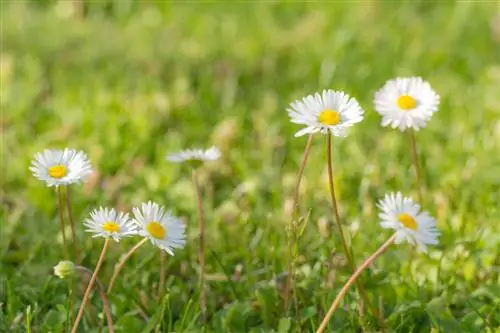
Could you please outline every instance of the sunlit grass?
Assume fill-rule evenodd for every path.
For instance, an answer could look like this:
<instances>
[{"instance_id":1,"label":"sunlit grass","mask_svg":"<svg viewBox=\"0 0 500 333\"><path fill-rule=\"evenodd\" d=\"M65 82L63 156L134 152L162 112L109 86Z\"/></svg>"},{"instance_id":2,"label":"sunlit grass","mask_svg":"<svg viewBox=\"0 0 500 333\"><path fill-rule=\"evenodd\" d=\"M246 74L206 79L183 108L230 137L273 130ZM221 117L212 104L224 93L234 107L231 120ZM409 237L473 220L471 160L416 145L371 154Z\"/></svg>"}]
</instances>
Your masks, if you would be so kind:
<instances>
[{"instance_id":1,"label":"sunlit grass","mask_svg":"<svg viewBox=\"0 0 500 333\"><path fill-rule=\"evenodd\" d=\"M182 168L164 161L165 153L191 146L219 145L223 153L219 161L199 175L206 211L206 259L208 332L286 332L281 295L285 279L275 278L287 270L287 230L295 178L306 139L292 139L297 127L289 122L285 110L289 102L323 88L342 89L355 97L366 111L366 119L351 131L350 139L334 144L333 159L340 162L335 172L341 218L349 226L350 242L358 257L365 258L391 235L379 229L375 203L388 191L398 190L417 198L408 141L397 131L381 128L372 104L373 93L388 79L399 75L422 75L442 97L440 109L426 129L417 134L428 210L437 217L442 243L427 256L412 256L403 247L387 253L374 264L365 288L383 304L387 322L395 332L430 332L430 326L444 332L484 332L500 325L498 306L500 167L500 66L498 58L499 36L495 2L346 2L303 4L294 3L153 5L119 0L89 3L87 17L76 18L66 1L51 6L22 1L2 2L1 99L2 156L1 177L2 204L0 230L0 330L23 331L30 313L32 331L61 331L66 317L67 285L51 275L52 269L62 259L54 194L31 176L28 167L34 153L47 148L72 147L86 151L98 173L83 187L74 188L72 200L84 266L94 267L102 243L85 236L81 224L92 207L101 204L127 210L149 199L168 203L188 224L188 239L197 239L196 195ZM163 331L199 332L197 244L189 241L186 248L167 259L167 296L158 300L153 297L158 289L157 252L142 248L130 259L111 296L116 332L153 331L161 321ZM308 226L300 240L296 269L301 331L312 331L350 272L342 257L331 210L323 139L314 140L301 189L301 212L310 212ZM355 332L359 327L354 293L347 295L348 309L339 310L332 320L341 332ZM110 250L99 277L107 282L120 255L135 242L126 240ZM81 330L91 332L96 327L84 318ZM91 301L100 309L98 297ZM144 314L151 319L145 327Z\"/></svg>"}]
</instances>

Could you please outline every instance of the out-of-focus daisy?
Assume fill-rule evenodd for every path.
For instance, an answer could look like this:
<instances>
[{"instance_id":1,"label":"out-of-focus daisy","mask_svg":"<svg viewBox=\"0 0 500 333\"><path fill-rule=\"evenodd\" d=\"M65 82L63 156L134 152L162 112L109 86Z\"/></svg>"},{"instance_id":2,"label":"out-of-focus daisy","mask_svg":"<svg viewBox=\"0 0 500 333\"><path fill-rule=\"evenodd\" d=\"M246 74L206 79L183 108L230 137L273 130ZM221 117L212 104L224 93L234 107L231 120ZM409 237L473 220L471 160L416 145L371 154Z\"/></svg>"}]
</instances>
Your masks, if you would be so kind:
<instances>
[{"instance_id":1,"label":"out-of-focus daisy","mask_svg":"<svg viewBox=\"0 0 500 333\"><path fill-rule=\"evenodd\" d=\"M93 233L93 237L102 237L106 238L110 237L117 242L122 238L138 234L136 225L129 219L129 215L126 213L118 212L112 208L111 209L100 207L99 209L95 209L90 213L90 217L85 220L84 224L88 229L84 230Z\"/></svg>"},{"instance_id":2,"label":"out-of-focus daisy","mask_svg":"<svg viewBox=\"0 0 500 333\"><path fill-rule=\"evenodd\" d=\"M430 84L419 77L410 77L406 78L398 78L387 81L385 85L375 93L374 102L376 111L382 116L381 125L386 126L390 125L393 128L399 128L402 132L408 128L412 128L418 131L421 128L425 127L432 116L438 109L439 103L439 95L431 88Z\"/></svg>"},{"instance_id":3,"label":"out-of-focus daisy","mask_svg":"<svg viewBox=\"0 0 500 333\"><path fill-rule=\"evenodd\" d=\"M77 150L67 148L63 150L45 150L41 153L37 153L31 164L30 169L35 177L45 182L49 187L83 182L92 172L92 166L85 153Z\"/></svg>"},{"instance_id":4,"label":"out-of-focus daisy","mask_svg":"<svg viewBox=\"0 0 500 333\"><path fill-rule=\"evenodd\" d=\"M211 161L216 160L222 155L220 151L217 147L213 146L207 150L199 149L188 149L175 153L167 154L166 158L169 162L180 163L188 161L195 162Z\"/></svg>"},{"instance_id":5,"label":"out-of-focus daisy","mask_svg":"<svg viewBox=\"0 0 500 333\"><path fill-rule=\"evenodd\" d=\"M433 245L438 244L438 237L440 234L436 227L436 221L425 211L421 211L420 205L414 203L412 199L408 197L404 197L400 192L387 194L383 199L379 201L378 206L381 210L379 214L381 221L380 225L384 228L396 229L396 236L395 243L398 244L405 240L413 245L417 245L419 250L423 252L427 252L427 245Z\"/></svg>"},{"instance_id":6,"label":"out-of-focus daisy","mask_svg":"<svg viewBox=\"0 0 500 333\"><path fill-rule=\"evenodd\" d=\"M149 238L154 245L164 250L171 255L173 255L173 248L183 248L186 242L185 235L185 225L177 218L172 215L161 206L150 201L147 203L143 203L140 208L133 208L134 220L138 228L139 235Z\"/></svg>"},{"instance_id":7,"label":"out-of-focus daisy","mask_svg":"<svg viewBox=\"0 0 500 333\"><path fill-rule=\"evenodd\" d=\"M325 134L329 132L335 136L347 136L346 129L359 122L362 121L364 112L356 100L345 93L340 91L324 90L321 94L317 93L307 96L301 100L294 101L287 110L292 123L301 124L307 126L295 133L295 137L318 132Z\"/></svg>"}]
</instances>

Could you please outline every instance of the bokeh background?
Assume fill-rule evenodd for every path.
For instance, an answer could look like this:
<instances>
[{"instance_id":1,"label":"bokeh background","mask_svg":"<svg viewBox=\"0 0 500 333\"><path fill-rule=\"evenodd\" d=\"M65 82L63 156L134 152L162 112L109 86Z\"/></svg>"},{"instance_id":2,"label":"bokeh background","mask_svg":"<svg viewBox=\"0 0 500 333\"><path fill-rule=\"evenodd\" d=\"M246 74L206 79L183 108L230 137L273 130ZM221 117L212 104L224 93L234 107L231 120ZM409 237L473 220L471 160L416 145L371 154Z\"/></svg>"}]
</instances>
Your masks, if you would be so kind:
<instances>
[{"instance_id":1,"label":"bokeh background","mask_svg":"<svg viewBox=\"0 0 500 333\"><path fill-rule=\"evenodd\" d=\"M287 242L285 228L289 218L293 185L306 138L293 138L299 127L290 123L285 110L291 101L326 88L343 90L359 100L367 116L345 139L334 140L334 166L342 216L358 263L376 249L391 233L378 227L376 203L388 190L417 196L407 134L381 127L372 104L373 93L388 79L398 76L423 76L441 96L441 107L428 126L417 134L425 185L424 205L438 221L442 242L427 255L416 254L406 246L391 248L364 276L366 288L383 310L391 332L496 332L499 325L500 111L500 21L498 1L341 1L304 3L288 1L236 2L170 2L125 0L35 1L1 1L1 151L0 332L63 332L68 304L67 283L52 276L52 267L62 258L54 191L33 177L27 169L34 154L42 149L71 147L87 151L96 171L84 186L73 186L73 204L85 266L94 267L102 242L85 234L80 223L92 208L103 205L127 209L151 199L169 207L188 224L189 245L167 261L168 293L159 300L153 297L159 278L158 250L147 244L129 262L111 298L117 332L312 332L349 273L338 245L327 185L324 136L316 135L301 192L301 210L309 222L299 242L298 317L283 312L281 275L286 271ZM208 221L207 257L209 321L203 329L198 322L197 251L197 217L189 170L165 162L165 153L193 146L207 147L213 144L221 148L224 157L204 168L201 175ZM353 291L332 321L331 328L341 332L376 331L375 324L367 312L360 320ZM106 283L118 258L138 240L127 240L113 246L100 278ZM96 332L95 317L89 316L81 326L81 332ZM97 310L102 306L96 297L91 302Z\"/></svg>"}]
</instances>

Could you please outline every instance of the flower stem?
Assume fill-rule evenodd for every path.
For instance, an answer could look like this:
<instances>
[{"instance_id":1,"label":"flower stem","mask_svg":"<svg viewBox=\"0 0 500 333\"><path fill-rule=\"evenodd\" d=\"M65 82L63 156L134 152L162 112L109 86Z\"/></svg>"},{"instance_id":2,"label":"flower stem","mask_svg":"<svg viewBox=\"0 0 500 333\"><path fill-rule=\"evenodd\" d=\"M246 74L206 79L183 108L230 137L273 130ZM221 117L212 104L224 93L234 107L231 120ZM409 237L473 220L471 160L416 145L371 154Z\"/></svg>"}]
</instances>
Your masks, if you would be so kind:
<instances>
[{"instance_id":1,"label":"flower stem","mask_svg":"<svg viewBox=\"0 0 500 333\"><path fill-rule=\"evenodd\" d=\"M206 297L205 274L205 248L204 244L205 238L205 225L204 212L202 203L201 192L196 171L193 168L192 174L192 178L197 198L197 205L199 216L199 253L200 275L199 281L200 285L200 302L201 318L204 323L206 316Z\"/></svg>"},{"instance_id":2,"label":"flower stem","mask_svg":"<svg viewBox=\"0 0 500 333\"><path fill-rule=\"evenodd\" d=\"M160 277L158 289L158 299L159 301L162 297L163 292L164 288L165 280L165 266L166 256L164 251L162 250L160 250Z\"/></svg>"},{"instance_id":3,"label":"flower stem","mask_svg":"<svg viewBox=\"0 0 500 333\"><path fill-rule=\"evenodd\" d=\"M65 231L64 211L63 202L63 195L61 186L57 186L58 206L60 225L62 235L64 250L64 255L66 260L69 260L69 255Z\"/></svg>"},{"instance_id":4,"label":"flower stem","mask_svg":"<svg viewBox=\"0 0 500 333\"><path fill-rule=\"evenodd\" d=\"M114 333L113 324L111 310L106 292L104 287L97 277L96 279L96 285L103 303L103 307L106 317L108 323L108 327L109 333ZM90 276L94 275L93 274L92 270L89 269L83 266L77 265L76 264L75 268L80 271Z\"/></svg>"},{"instance_id":5,"label":"flower stem","mask_svg":"<svg viewBox=\"0 0 500 333\"><path fill-rule=\"evenodd\" d=\"M72 212L71 205L71 191L69 186L66 186L66 202L67 210L71 228L72 238L75 254L76 259L76 263L79 264L81 263L81 258L76 236L75 225Z\"/></svg>"},{"instance_id":6,"label":"flower stem","mask_svg":"<svg viewBox=\"0 0 500 333\"><path fill-rule=\"evenodd\" d=\"M295 285L293 280L295 263L297 253L296 248L297 241L296 224L298 219L299 211L300 185L310 151L313 136L311 133L308 137L299 169L294 190L293 202L291 218L290 218L288 226L288 245L289 249L288 268L288 272L284 295L284 302L285 312L288 308L290 303L290 295L294 300L296 296L295 289ZM298 307L296 299L295 302L296 312L298 312Z\"/></svg>"},{"instance_id":7,"label":"flower stem","mask_svg":"<svg viewBox=\"0 0 500 333\"><path fill-rule=\"evenodd\" d=\"M415 135L413 129L409 129L409 134L411 146L412 156L413 162L415 169L416 180L418 189L419 201L420 205L423 205L423 190L422 185L421 172L419 164L418 153L416 145L416 140Z\"/></svg>"},{"instance_id":8,"label":"flower stem","mask_svg":"<svg viewBox=\"0 0 500 333\"><path fill-rule=\"evenodd\" d=\"M116 281L120 272L124 265L136 250L142 246L143 244L147 242L148 238L145 238L140 241L125 254L115 267L113 274L108 285L107 292L106 290L107 295L110 295ZM102 318L100 324L99 331L97 332L101 333L104 322L104 318Z\"/></svg>"},{"instance_id":9,"label":"flower stem","mask_svg":"<svg viewBox=\"0 0 500 333\"><path fill-rule=\"evenodd\" d=\"M351 270L354 272L356 268L355 264L349 250L344 234L342 226L341 221L338 205L335 193L333 177L332 165L331 146L331 135L329 132L327 135L327 163L329 183L332 204L335 216L335 220L339 231L341 243L343 248L343 250ZM371 310L373 314L378 320L381 326L385 328L385 324L383 318L381 318L379 313L377 309L371 302L362 284L358 281L356 281L356 286L363 299L365 303Z\"/></svg>"},{"instance_id":10,"label":"flower stem","mask_svg":"<svg viewBox=\"0 0 500 333\"><path fill-rule=\"evenodd\" d=\"M140 241L126 253L126 254L119 262L115 267L113 274L111 278L108 287L107 292L108 296L111 292L115 283L119 273L123 267L125 263L137 249L145 243L147 242L148 238L145 238Z\"/></svg>"},{"instance_id":11,"label":"flower stem","mask_svg":"<svg viewBox=\"0 0 500 333\"><path fill-rule=\"evenodd\" d=\"M328 323L334 312L345 295L350 287L367 267L391 245L394 241L396 237L396 234L394 234L375 252L356 270L343 287L336 297L322 321L319 328L316 331L316 333L322 333L325 329L327 327Z\"/></svg>"},{"instance_id":12,"label":"flower stem","mask_svg":"<svg viewBox=\"0 0 500 333\"><path fill-rule=\"evenodd\" d=\"M97 278L97 275L102 264L110 242L109 238L106 238L105 242L102 249L101 253L90 281L84 294L80 308L72 328L71 333L76 333L80 321L83 315L85 306L87 302L94 284Z\"/></svg>"}]
</instances>

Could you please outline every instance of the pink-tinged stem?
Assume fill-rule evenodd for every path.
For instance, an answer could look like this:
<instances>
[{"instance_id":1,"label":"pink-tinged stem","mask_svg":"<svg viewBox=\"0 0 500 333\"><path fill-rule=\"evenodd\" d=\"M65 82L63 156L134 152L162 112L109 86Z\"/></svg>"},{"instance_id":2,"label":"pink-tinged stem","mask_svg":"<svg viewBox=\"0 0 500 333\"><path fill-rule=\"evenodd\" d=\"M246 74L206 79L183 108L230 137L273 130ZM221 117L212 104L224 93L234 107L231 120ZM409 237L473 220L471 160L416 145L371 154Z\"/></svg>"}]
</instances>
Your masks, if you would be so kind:
<instances>
[{"instance_id":1,"label":"pink-tinged stem","mask_svg":"<svg viewBox=\"0 0 500 333\"><path fill-rule=\"evenodd\" d=\"M327 326L330 319L335 311L338 307L341 301L351 286L366 268L373 263L373 261L385 251L394 241L396 237L396 234L394 234L375 252L359 267L349 279L338 294L329 309L320 326L316 331L316 333L322 333Z\"/></svg>"}]
</instances>

